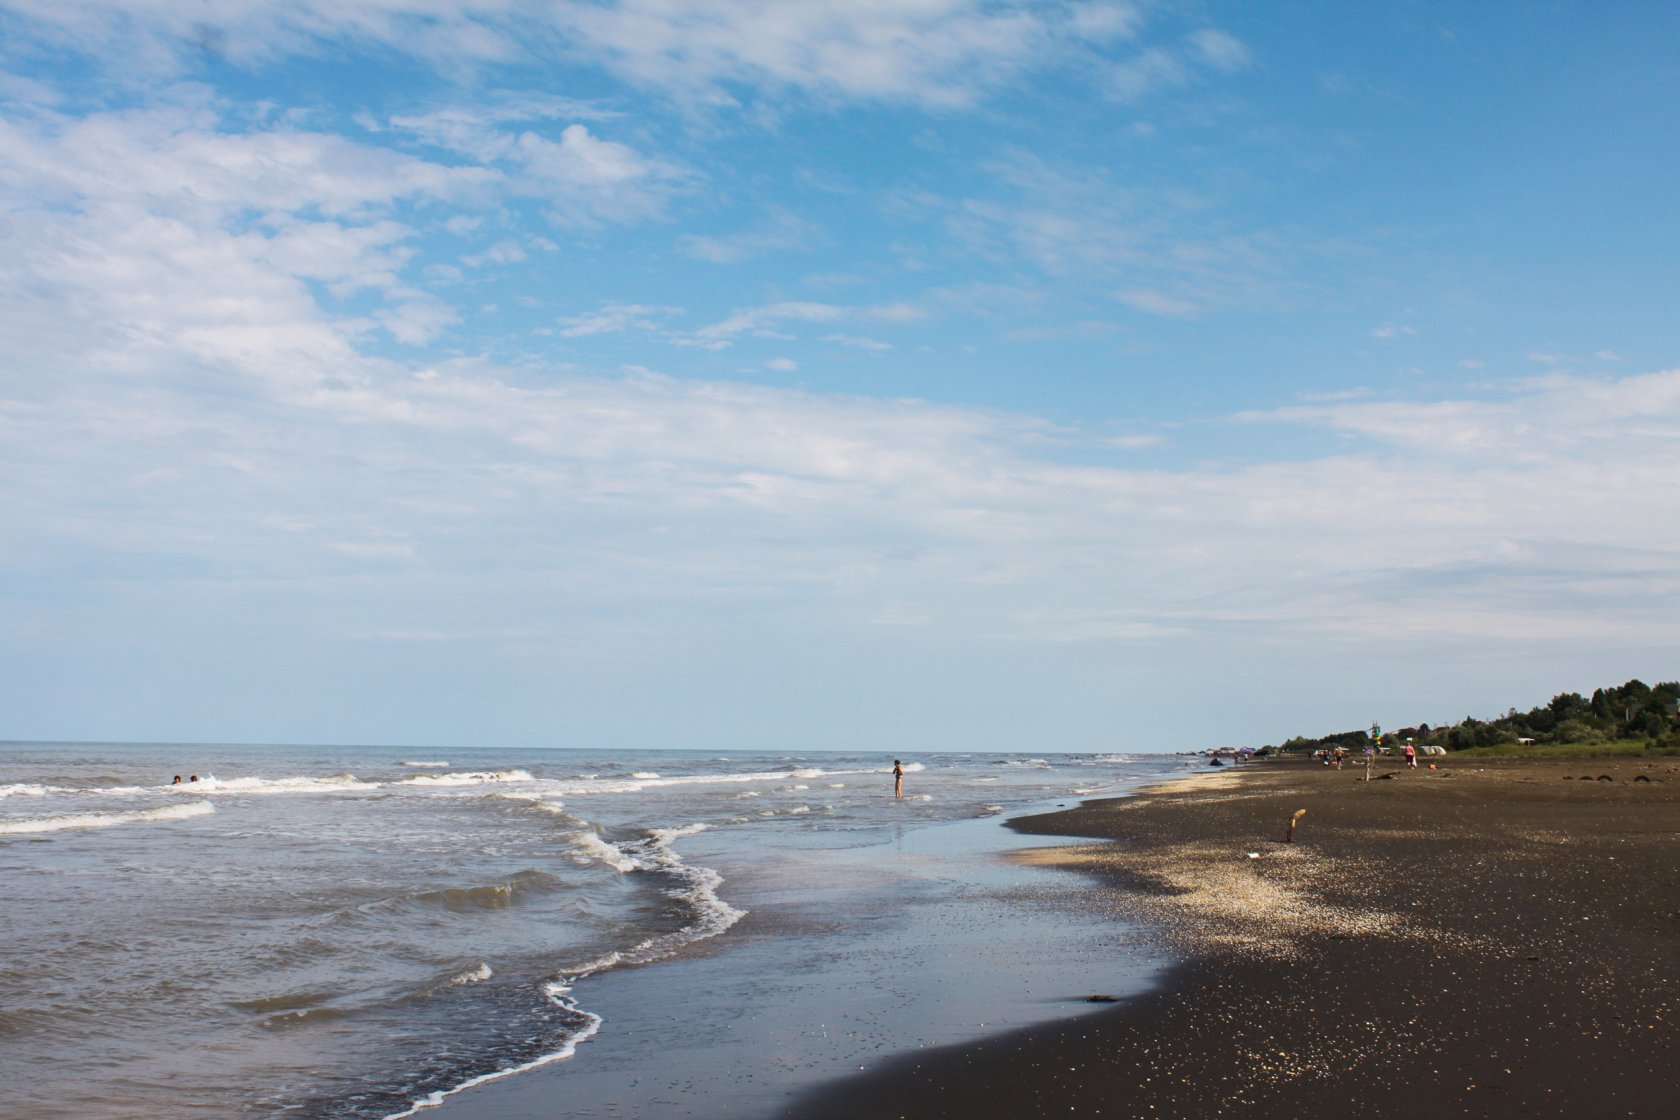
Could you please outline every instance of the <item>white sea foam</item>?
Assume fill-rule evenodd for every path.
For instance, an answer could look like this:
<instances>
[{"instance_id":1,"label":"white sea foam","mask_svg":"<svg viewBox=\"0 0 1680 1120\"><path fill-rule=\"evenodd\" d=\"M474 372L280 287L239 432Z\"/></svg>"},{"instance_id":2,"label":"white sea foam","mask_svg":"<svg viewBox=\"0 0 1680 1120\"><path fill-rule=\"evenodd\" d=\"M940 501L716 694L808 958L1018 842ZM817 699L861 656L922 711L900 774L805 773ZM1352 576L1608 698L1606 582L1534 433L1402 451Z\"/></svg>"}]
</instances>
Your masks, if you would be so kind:
<instances>
[{"instance_id":1,"label":"white sea foam","mask_svg":"<svg viewBox=\"0 0 1680 1120\"><path fill-rule=\"evenodd\" d=\"M568 835L567 839L574 847L573 858L579 863L602 862L622 872L637 871L641 866L636 860L627 855L617 847L607 842L591 829L583 829Z\"/></svg>"},{"instance_id":2,"label":"white sea foam","mask_svg":"<svg viewBox=\"0 0 1680 1120\"><path fill-rule=\"evenodd\" d=\"M636 779L651 780L661 778L657 772L633 772L631 776Z\"/></svg>"},{"instance_id":3,"label":"white sea foam","mask_svg":"<svg viewBox=\"0 0 1680 1120\"><path fill-rule=\"evenodd\" d=\"M496 791L485 795L493 799L513 801L527 804L544 811L559 815L567 815L564 810L564 802L556 797L539 793L531 793Z\"/></svg>"},{"instance_id":4,"label":"white sea foam","mask_svg":"<svg viewBox=\"0 0 1680 1120\"><path fill-rule=\"evenodd\" d=\"M447 768L450 764L446 761L401 761L400 766L419 768Z\"/></svg>"},{"instance_id":5,"label":"white sea foam","mask_svg":"<svg viewBox=\"0 0 1680 1120\"><path fill-rule=\"evenodd\" d=\"M805 781L836 775L875 774L890 772L890 768L854 769L828 771L818 768L803 767L789 770L700 774L666 777L599 778L591 775L556 782L552 786L557 792L572 795L632 793L650 789L698 785L720 785L798 780ZM922 764L913 763L903 768L908 772L925 769Z\"/></svg>"},{"instance_id":6,"label":"white sea foam","mask_svg":"<svg viewBox=\"0 0 1680 1120\"><path fill-rule=\"evenodd\" d=\"M94 829L130 824L186 819L215 813L214 807L206 800L168 805L149 809L116 812L67 814L58 816L0 822L0 834L32 834L74 829Z\"/></svg>"},{"instance_id":7,"label":"white sea foam","mask_svg":"<svg viewBox=\"0 0 1680 1120\"><path fill-rule=\"evenodd\" d=\"M545 983L543 991L552 1002L584 1019L584 1025L567 1037L559 1049L522 1064L466 1080L462 1084L416 1099L408 1109L387 1115L383 1120L401 1120L442 1103L447 1097L490 1081L522 1073L573 1056L578 1045L595 1036L604 1019L579 1007L571 997L572 988L587 976L626 963L637 964L664 958L685 945L721 934L746 914L722 901L715 893L722 877L712 869L685 864L670 847L675 840L704 831L706 824L693 824L674 828L652 830L646 840L625 844L620 853L640 867L674 873L683 885L666 893L693 906L697 919L694 924L674 932L650 938L628 950L610 952Z\"/></svg>"},{"instance_id":8,"label":"white sea foam","mask_svg":"<svg viewBox=\"0 0 1680 1120\"><path fill-rule=\"evenodd\" d=\"M703 823L692 823L688 825L664 829L658 829L652 830L652 834L662 845L668 845L676 840L701 833L708 830L709 826Z\"/></svg>"},{"instance_id":9,"label":"white sea foam","mask_svg":"<svg viewBox=\"0 0 1680 1120\"><path fill-rule=\"evenodd\" d=\"M160 788L171 793L198 795L212 795L220 793L259 794L326 793L364 792L381 788L381 783L361 780L348 772L322 777L299 776L278 778L248 777L221 779L209 777L197 781L159 787L111 787L98 792L110 794L156 793Z\"/></svg>"},{"instance_id":10,"label":"white sea foam","mask_svg":"<svg viewBox=\"0 0 1680 1120\"><path fill-rule=\"evenodd\" d=\"M551 982L544 987L544 995L558 1005L583 1017L586 1024L568 1037L561 1048L530 1061L505 1069L471 1078L447 1090L435 1091L417 1100L407 1109L387 1115L383 1120L403 1120L427 1109L440 1106L447 1097L488 1082L523 1073L572 1056L577 1046L593 1037L599 1029L603 1021L599 1015L578 1009L569 997L569 988L557 982Z\"/></svg>"},{"instance_id":11,"label":"white sea foam","mask_svg":"<svg viewBox=\"0 0 1680 1120\"><path fill-rule=\"evenodd\" d=\"M496 771L470 772L436 775L420 775L393 783L398 785L417 786L465 786L485 784L527 782L536 780L528 771L521 769L509 769Z\"/></svg>"},{"instance_id":12,"label":"white sea foam","mask_svg":"<svg viewBox=\"0 0 1680 1120\"><path fill-rule=\"evenodd\" d=\"M463 970L450 977L445 984L454 986L481 982L490 979L494 974L493 969L486 963L482 962L472 968Z\"/></svg>"},{"instance_id":13,"label":"white sea foam","mask_svg":"<svg viewBox=\"0 0 1680 1120\"><path fill-rule=\"evenodd\" d=\"M1003 806L993 804L984 806L982 815L995 815L1004 811Z\"/></svg>"},{"instance_id":14,"label":"white sea foam","mask_svg":"<svg viewBox=\"0 0 1680 1120\"><path fill-rule=\"evenodd\" d=\"M11 796L31 796L40 797L52 792L64 792L58 788L40 784L26 783L15 783L6 785L0 785L0 798Z\"/></svg>"}]
</instances>

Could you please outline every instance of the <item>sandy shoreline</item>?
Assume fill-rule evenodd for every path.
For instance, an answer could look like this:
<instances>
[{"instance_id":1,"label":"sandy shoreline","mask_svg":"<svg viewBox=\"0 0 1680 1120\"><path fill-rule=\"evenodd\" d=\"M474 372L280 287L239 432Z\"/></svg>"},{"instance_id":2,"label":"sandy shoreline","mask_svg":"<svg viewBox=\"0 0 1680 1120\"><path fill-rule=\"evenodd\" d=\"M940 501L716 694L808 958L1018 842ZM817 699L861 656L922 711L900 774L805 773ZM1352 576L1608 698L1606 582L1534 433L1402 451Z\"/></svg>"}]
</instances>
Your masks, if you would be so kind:
<instances>
[{"instance_id":1,"label":"sandy shoreline","mask_svg":"<svg viewBox=\"0 0 1680 1120\"><path fill-rule=\"evenodd\" d=\"M784 1115L794 1120L847 1117L1286 1116L1667 1117L1680 1096L1676 1022L1680 999L1680 760L1505 761L1447 758L1439 770L1408 771L1385 759L1369 784L1353 766L1340 771L1298 762L1258 763L1212 782L1159 786L1143 797L1099 802L1014 823L1025 832L1088 836L1102 841L1021 856L1091 874L1091 906L1147 919L1184 962L1156 989L1083 1018L977 1043L901 1056L878 1070L814 1090ZM1290 815L1305 808L1296 844L1281 843Z\"/></svg>"}]
</instances>

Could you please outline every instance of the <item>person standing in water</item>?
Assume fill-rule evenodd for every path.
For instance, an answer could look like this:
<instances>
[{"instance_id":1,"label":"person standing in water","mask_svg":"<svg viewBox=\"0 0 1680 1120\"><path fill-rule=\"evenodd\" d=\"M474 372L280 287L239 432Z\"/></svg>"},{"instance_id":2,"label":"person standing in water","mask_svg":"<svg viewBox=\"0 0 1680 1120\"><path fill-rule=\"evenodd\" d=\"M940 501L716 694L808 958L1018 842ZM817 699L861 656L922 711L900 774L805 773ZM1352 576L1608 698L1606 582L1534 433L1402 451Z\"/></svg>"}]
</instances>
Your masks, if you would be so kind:
<instances>
[{"instance_id":1,"label":"person standing in water","mask_svg":"<svg viewBox=\"0 0 1680 1120\"><path fill-rule=\"evenodd\" d=\"M895 759L893 770L895 785L895 798L902 799L903 773L902 764L900 760Z\"/></svg>"}]
</instances>

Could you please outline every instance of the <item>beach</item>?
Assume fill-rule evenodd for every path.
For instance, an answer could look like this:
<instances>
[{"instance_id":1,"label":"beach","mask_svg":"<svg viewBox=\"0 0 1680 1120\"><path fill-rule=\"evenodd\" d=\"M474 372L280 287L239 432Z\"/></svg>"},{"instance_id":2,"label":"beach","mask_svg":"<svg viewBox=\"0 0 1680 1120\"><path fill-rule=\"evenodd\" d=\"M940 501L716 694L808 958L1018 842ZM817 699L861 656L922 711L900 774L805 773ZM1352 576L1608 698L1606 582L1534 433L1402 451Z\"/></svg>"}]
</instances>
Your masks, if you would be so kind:
<instances>
[{"instance_id":1,"label":"beach","mask_svg":"<svg viewBox=\"0 0 1680 1120\"><path fill-rule=\"evenodd\" d=\"M1506 761L1447 757L1413 770L1384 757L1366 782L1363 767L1329 768L1304 761L1262 761L1010 823L1021 832L1090 837L1092 842L1017 853L1014 858L1060 866L1088 877L1087 906L1144 924L1177 962L1154 987L1078 1018L971 1044L901 1055L876 1069L811 1091L784 1114L790 1120L854 1117L1388 1117L1664 1117L1674 1115L1680 1077L1675 1052L1680 950L1680 759ZM1303 808L1295 843L1283 843L1288 821Z\"/></svg>"},{"instance_id":2,"label":"beach","mask_svg":"<svg viewBox=\"0 0 1680 1120\"><path fill-rule=\"evenodd\" d=\"M1118 949L1135 931L1083 906L1084 879L1006 855L1047 841L1007 830L999 822L1185 774L1199 763L1183 756L929 754L903 759L904 797L893 797L893 756L835 752L785 753L188 744L0 743L0 880L8 926L0 965L0 1113L40 1120L111 1120L138 1115L286 1116L289 1120L389 1120L417 1111L443 1118L550 1116L734 1117L769 1120L805 1090L905 1052L963 1042L1083 1014L1083 992L1142 990L1162 962Z\"/></svg>"}]
</instances>

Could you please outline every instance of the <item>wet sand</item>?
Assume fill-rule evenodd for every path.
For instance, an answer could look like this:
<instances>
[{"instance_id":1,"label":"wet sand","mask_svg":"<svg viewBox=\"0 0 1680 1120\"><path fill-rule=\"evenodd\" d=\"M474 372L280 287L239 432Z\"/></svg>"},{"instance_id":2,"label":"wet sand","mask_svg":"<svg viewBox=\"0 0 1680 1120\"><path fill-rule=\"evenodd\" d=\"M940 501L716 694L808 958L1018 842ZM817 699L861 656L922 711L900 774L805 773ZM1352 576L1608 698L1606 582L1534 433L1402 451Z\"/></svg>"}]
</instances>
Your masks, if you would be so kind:
<instances>
[{"instance_id":1,"label":"wet sand","mask_svg":"<svg viewBox=\"0 0 1680 1120\"><path fill-rule=\"evenodd\" d=\"M574 991L582 1006L604 1017L599 1031L573 1058L471 1088L418 1115L424 1120L536 1120L613 1117L640 1120L771 1120L806 1090L904 1053L1081 1016L1089 1009L1081 997L1092 990L1135 991L1149 987L1162 962L1147 952L1122 948L1135 929L1084 908L1082 879L999 854L1043 844L1042 838L1013 835L988 816L903 831L891 840L862 846L764 851L740 847L744 836L726 831L702 833L685 842L685 857L722 871L730 900L749 912L728 934L648 967L612 969L587 979Z\"/></svg>"},{"instance_id":2,"label":"wet sand","mask_svg":"<svg viewBox=\"0 0 1680 1120\"><path fill-rule=\"evenodd\" d=\"M870 1072L818 1087L783 1114L789 1119L973 1117L1670 1117L1680 1113L1680 759L1557 761L1447 759L1433 772L1383 760L1369 783L1353 765L1339 771L1304 762L1259 762L1214 779L1017 821L1022 832L1097 837L1101 842L1027 852L1016 857L1076 869L1090 877L1089 906L1122 918L1144 918L1181 961L1158 987L1082 1017L971 1044L901 1055ZM1281 841L1297 809L1307 809L1293 845Z\"/></svg>"}]
</instances>

